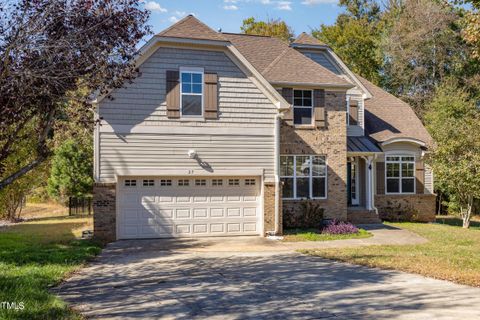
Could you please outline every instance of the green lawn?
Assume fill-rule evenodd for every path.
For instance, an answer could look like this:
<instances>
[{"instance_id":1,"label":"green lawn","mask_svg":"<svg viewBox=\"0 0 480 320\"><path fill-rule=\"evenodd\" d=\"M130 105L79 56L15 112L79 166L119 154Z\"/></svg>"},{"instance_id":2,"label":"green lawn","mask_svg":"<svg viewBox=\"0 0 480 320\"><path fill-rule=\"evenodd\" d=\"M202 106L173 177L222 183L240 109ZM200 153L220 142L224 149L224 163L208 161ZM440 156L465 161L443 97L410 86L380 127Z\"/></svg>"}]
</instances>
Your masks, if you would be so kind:
<instances>
[{"instance_id":1,"label":"green lawn","mask_svg":"<svg viewBox=\"0 0 480 320\"><path fill-rule=\"evenodd\" d=\"M480 223L473 221L471 229L467 230L457 226L462 222L455 218L450 217L440 219L434 224L408 223L389 223L389 225L409 230L427 238L430 242L419 245L408 245L404 246L394 245L339 249L307 250L301 251L308 254L367 266L398 270L421 274L426 276L474 286L480 286Z\"/></svg>"},{"instance_id":2,"label":"green lawn","mask_svg":"<svg viewBox=\"0 0 480 320\"><path fill-rule=\"evenodd\" d=\"M25 309L16 311L12 310L0 309L0 319L80 319L80 316L68 308L66 304L49 292L48 289L58 284L71 273L81 267L87 260L92 258L100 252L100 246L92 241L84 240L77 240L77 238L85 228L91 228L92 218L47 218L16 225L0 232L0 301L23 303Z\"/></svg>"},{"instance_id":3,"label":"green lawn","mask_svg":"<svg viewBox=\"0 0 480 320\"><path fill-rule=\"evenodd\" d=\"M363 229L359 229L359 232L355 234L336 235L320 233L318 229L287 229L284 233L284 237L283 241L291 242L308 241L326 241L337 240L352 239L367 238L372 236L372 234Z\"/></svg>"}]
</instances>

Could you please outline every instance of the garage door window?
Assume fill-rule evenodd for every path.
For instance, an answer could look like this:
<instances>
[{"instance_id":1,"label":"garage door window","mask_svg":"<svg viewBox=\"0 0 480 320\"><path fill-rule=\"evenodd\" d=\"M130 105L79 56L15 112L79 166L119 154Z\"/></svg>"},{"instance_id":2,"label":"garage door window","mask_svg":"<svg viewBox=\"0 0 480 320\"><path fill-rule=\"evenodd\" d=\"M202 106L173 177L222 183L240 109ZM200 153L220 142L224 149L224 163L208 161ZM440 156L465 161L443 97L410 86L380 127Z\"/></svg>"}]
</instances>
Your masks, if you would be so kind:
<instances>
[{"instance_id":1,"label":"garage door window","mask_svg":"<svg viewBox=\"0 0 480 320\"><path fill-rule=\"evenodd\" d=\"M251 186L255 185L255 179L245 179L245 185L247 186Z\"/></svg>"},{"instance_id":2,"label":"garage door window","mask_svg":"<svg viewBox=\"0 0 480 320\"><path fill-rule=\"evenodd\" d=\"M196 179L195 181L195 185L198 186L206 186L206 180L204 179Z\"/></svg>"},{"instance_id":3,"label":"garage door window","mask_svg":"<svg viewBox=\"0 0 480 320\"><path fill-rule=\"evenodd\" d=\"M303 155L299 156L290 155L280 156L280 174L283 185L282 189L283 191L282 195L283 199L326 199L327 181L327 177L326 156L321 156L311 155L307 156Z\"/></svg>"},{"instance_id":4,"label":"garage door window","mask_svg":"<svg viewBox=\"0 0 480 320\"><path fill-rule=\"evenodd\" d=\"M160 185L163 186L171 186L172 184L172 180L169 180L164 179L160 180Z\"/></svg>"},{"instance_id":5,"label":"garage door window","mask_svg":"<svg viewBox=\"0 0 480 320\"><path fill-rule=\"evenodd\" d=\"M153 186L155 185L154 180L150 179L146 179L148 180L143 180L143 185L144 187Z\"/></svg>"},{"instance_id":6,"label":"garage door window","mask_svg":"<svg viewBox=\"0 0 480 320\"><path fill-rule=\"evenodd\" d=\"M187 179L182 179L178 180L178 186L189 186L189 180Z\"/></svg>"},{"instance_id":7,"label":"garage door window","mask_svg":"<svg viewBox=\"0 0 480 320\"><path fill-rule=\"evenodd\" d=\"M221 179L213 179L212 182L212 186L222 186L223 184L223 180Z\"/></svg>"},{"instance_id":8,"label":"garage door window","mask_svg":"<svg viewBox=\"0 0 480 320\"><path fill-rule=\"evenodd\" d=\"M136 180L132 180L128 179L129 180L125 180L125 186L130 187L136 186Z\"/></svg>"},{"instance_id":9,"label":"garage door window","mask_svg":"<svg viewBox=\"0 0 480 320\"><path fill-rule=\"evenodd\" d=\"M239 179L229 179L229 186L239 186Z\"/></svg>"}]
</instances>

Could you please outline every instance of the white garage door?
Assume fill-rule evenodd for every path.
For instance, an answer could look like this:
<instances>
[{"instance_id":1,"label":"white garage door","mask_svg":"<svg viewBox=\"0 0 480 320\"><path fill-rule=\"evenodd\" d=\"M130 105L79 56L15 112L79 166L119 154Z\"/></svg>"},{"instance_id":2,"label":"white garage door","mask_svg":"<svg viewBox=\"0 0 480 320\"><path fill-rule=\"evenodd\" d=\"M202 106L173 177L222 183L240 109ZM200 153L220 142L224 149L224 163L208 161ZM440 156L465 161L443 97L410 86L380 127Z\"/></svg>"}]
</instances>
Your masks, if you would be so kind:
<instances>
[{"instance_id":1,"label":"white garage door","mask_svg":"<svg viewBox=\"0 0 480 320\"><path fill-rule=\"evenodd\" d=\"M119 239L184 237L243 235L260 235L260 221L261 217L260 202L260 177L247 177L205 178L201 177L189 178L151 177L130 177L119 180L117 230Z\"/></svg>"}]
</instances>

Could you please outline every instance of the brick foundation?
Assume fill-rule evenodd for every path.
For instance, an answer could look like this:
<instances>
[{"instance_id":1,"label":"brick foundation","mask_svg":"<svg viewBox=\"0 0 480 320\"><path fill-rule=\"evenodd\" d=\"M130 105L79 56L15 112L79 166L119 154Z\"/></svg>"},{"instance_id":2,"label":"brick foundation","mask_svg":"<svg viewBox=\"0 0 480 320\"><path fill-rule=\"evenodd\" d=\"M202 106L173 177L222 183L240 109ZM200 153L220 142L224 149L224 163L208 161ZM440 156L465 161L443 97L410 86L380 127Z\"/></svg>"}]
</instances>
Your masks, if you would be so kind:
<instances>
[{"instance_id":1,"label":"brick foundation","mask_svg":"<svg viewBox=\"0 0 480 320\"><path fill-rule=\"evenodd\" d=\"M94 223L94 238L104 242L111 242L116 240L116 183L96 183L93 188L93 201Z\"/></svg>"},{"instance_id":2,"label":"brick foundation","mask_svg":"<svg viewBox=\"0 0 480 320\"><path fill-rule=\"evenodd\" d=\"M275 183L265 183L264 188L264 228L263 233L265 236L267 232L275 230ZM276 235L281 235L283 230L283 225L282 216L280 213L279 222L279 231ZM279 209L282 213L282 202L280 198ZM281 195L281 186L279 186L280 193Z\"/></svg>"},{"instance_id":3,"label":"brick foundation","mask_svg":"<svg viewBox=\"0 0 480 320\"><path fill-rule=\"evenodd\" d=\"M406 221L429 222L435 221L435 203L436 195L432 194L414 194L410 195L375 195L375 205L378 209L379 213L379 217L383 220L392 221Z\"/></svg>"}]
</instances>

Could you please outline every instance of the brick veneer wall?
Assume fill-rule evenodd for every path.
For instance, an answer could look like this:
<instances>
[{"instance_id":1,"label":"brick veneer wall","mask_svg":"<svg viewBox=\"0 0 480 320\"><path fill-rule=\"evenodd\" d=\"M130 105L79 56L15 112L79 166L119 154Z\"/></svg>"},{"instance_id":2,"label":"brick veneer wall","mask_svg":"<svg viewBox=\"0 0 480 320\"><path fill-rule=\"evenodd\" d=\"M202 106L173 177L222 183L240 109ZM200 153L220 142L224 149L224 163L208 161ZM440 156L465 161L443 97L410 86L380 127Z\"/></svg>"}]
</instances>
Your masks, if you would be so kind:
<instances>
[{"instance_id":1,"label":"brick veneer wall","mask_svg":"<svg viewBox=\"0 0 480 320\"><path fill-rule=\"evenodd\" d=\"M407 221L430 222L435 221L435 210L436 202L435 204L436 195L432 194L413 194L411 195L375 195L375 205L379 211L379 215L382 220L393 221Z\"/></svg>"},{"instance_id":2,"label":"brick veneer wall","mask_svg":"<svg viewBox=\"0 0 480 320\"><path fill-rule=\"evenodd\" d=\"M93 188L93 201L94 223L94 238L104 242L111 242L116 240L116 183L96 183Z\"/></svg>"},{"instance_id":3,"label":"brick veneer wall","mask_svg":"<svg viewBox=\"0 0 480 320\"><path fill-rule=\"evenodd\" d=\"M346 96L344 92L339 92L327 91L325 94L326 128L304 129L296 128L284 121L282 122L281 131L280 153L283 155L293 154L291 155L309 155L313 154L326 155L328 167L327 184L327 200L309 200L309 202L318 203L324 210L324 219L330 219L347 220L347 197L346 192L347 168L347 137L346 114ZM303 200L283 200L283 214L285 222L292 221L301 213ZM288 224L284 227L291 227Z\"/></svg>"},{"instance_id":4,"label":"brick veneer wall","mask_svg":"<svg viewBox=\"0 0 480 320\"><path fill-rule=\"evenodd\" d=\"M263 233L265 236L267 232L275 230L275 183L265 183L264 186L264 228ZM283 226L282 215L280 215L279 219L279 231L276 235L281 235L283 230ZM282 213L282 201L279 202L279 209ZM279 188L281 195L281 184Z\"/></svg>"}]
</instances>

